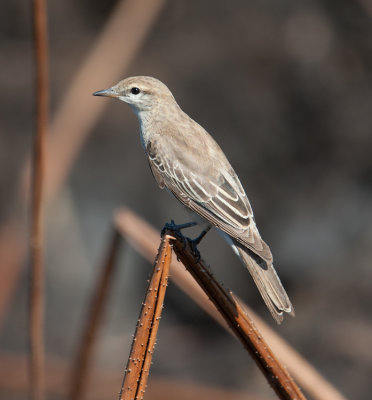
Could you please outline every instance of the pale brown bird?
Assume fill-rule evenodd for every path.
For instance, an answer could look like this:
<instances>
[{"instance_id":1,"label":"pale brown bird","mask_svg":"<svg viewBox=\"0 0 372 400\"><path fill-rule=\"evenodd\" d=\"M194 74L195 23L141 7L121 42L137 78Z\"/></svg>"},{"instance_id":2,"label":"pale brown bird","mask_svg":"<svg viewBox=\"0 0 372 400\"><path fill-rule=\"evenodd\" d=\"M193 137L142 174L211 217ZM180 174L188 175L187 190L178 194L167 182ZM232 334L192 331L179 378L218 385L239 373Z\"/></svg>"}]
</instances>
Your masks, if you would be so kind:
<instances>
[{"instance_id":1,"label":"pale brown bird","mask_svg":"<svg viewBox=\"0 0 372 400\"><path fill-rule=\"evenodd\" d=\"M283 311L294 316L294 309L273 266L273 258L269 247L261 238L255 222L251 206L243 188L235 172L218 144L203 128L182 111L167 86L155 78L143 76L126 78L109 89L94 92L95 96L114 97L129 104L139 119L142 144L148 159L151 170L160 188L166 188L183 204L204 219L206 227L197 240L198 242L213 225L221 232L248 269L274 319L279 323L283 320Z\"/></svg>"}]
</instances>

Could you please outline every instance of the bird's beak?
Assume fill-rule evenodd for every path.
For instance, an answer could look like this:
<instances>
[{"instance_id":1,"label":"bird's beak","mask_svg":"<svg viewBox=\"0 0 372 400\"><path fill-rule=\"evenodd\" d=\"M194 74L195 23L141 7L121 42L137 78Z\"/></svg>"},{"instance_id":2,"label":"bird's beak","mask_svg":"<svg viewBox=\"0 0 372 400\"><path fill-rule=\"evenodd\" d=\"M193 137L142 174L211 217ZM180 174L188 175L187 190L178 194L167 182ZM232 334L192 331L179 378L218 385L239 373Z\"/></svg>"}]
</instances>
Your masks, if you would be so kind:
<instances>
[{"instance_id":1,"label":"bird's beak","mask_svg":"<svg viewBox=\"0 0 372 400\"><path fill-rule=\"evenodd\" d=\"M98 96L111 97L115 98L118 97L118 93L112 88L110 88L108 89L102 90L94 92L93 95L94 96Z\"/></svg>"}]
</instances>

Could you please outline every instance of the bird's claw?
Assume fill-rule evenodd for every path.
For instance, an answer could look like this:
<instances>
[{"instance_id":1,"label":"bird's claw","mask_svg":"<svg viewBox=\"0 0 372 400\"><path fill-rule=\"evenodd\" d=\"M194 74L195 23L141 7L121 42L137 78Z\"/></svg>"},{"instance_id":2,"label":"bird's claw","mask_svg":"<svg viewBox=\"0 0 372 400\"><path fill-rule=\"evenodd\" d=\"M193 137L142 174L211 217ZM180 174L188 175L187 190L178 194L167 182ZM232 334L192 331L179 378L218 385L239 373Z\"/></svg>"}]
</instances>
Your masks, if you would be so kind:
<instances>
[{"instance_id":1,"label":"bird's claw","mask_svg":"<svg viewBox=\"0 0 372 400\"><path fill-rule=\"evenodd\" d=\"M176 224L173 219L171 222L165 224L161 232L162 237L167 229L168 230L174 231L180 234L180 236L183 236L180 231L183 229L194 226L198 223L194 222L192 222L181 224Z\"/></svg>"},{"instance_id":2,"label":"bird's claw","mask_svg":"<svg viewBox=\"0 0 372 400\"><path fill-rule=\"evenodd\" d=\"M167 230L174 231L177 235L179 240L183 241L183 250L185 249L187 244L189 244L197 262L199 262L201 258L200 252L197 247L200 242L209 230L210 226L203 230L199 236L194 239L189 238L184 236L181 232L181 230L190 227L197 225L196 221L182 224L176 224L172 219L170 223L166 223L161 232L162 237Z\"/></svg>"}]
</instances>

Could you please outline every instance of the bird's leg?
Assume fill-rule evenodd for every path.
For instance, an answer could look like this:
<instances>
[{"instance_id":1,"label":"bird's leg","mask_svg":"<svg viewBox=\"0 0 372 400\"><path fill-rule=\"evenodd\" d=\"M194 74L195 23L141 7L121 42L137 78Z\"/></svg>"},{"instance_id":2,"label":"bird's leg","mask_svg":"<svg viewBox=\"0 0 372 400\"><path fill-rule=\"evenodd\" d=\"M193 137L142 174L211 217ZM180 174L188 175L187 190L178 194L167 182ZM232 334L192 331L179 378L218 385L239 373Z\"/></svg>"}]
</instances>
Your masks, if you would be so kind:
<instances>
[{"instance_id":1,"label":"bird's leg","mask_svg":"<svg viewBox=\"0 0 372 400\"><path fill-rule=\"evenodd\" d=\"M199 236L192 240L192 242L196 245L198 245L204 237L209 231L211 229L211 225L208 225L200 234Z\"/></svg>"},{"instance_id":2,"label":"bird's leg","mask_svg":"<svg viewBox=\"0 0 372 400\"><path fill-rule=\"evenodd\" d=\"M209 231L211 229L211 225L208 225L200 234L199 236L194 239L187 238L187 240L189 243L191 247L193 252L197 259L197 262L199 262L200 258L200 253L197 247L198 245L204 237Z\"/></svg>"}]
</instances>

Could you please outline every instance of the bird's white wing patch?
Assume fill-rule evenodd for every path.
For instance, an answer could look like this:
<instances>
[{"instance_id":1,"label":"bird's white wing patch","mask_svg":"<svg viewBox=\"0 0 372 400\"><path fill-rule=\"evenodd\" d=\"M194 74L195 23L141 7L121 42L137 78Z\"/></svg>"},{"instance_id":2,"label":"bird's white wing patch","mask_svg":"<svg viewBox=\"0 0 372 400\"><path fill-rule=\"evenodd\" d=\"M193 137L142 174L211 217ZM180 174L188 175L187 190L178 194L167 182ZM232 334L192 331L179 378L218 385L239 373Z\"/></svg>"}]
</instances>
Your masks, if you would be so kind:
<instances>
[{"instance_id":1,"label":"bird's white wing patch","mask_svg":"<svg viewBox=\"0 0 372 400\"><path fill-rule=\"evenodd\" d=\"M176 159L171 161L165 157L161 158L158 152L154 155L148 152L150 165L154 175L159 183L166 187L185 205L214 225L244 245L250 248L266 261L271 262L272 258L270 249L261 238L256 226L248 199L240 183L234 172L226 171L225 175L221 173L216 179L193 172L186 168Z\"/></svg>"}]
</instances>

